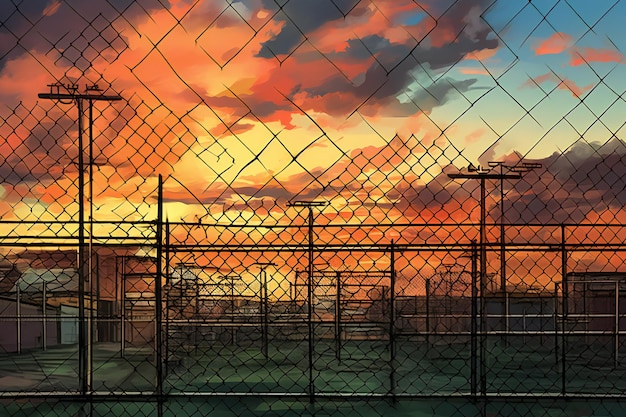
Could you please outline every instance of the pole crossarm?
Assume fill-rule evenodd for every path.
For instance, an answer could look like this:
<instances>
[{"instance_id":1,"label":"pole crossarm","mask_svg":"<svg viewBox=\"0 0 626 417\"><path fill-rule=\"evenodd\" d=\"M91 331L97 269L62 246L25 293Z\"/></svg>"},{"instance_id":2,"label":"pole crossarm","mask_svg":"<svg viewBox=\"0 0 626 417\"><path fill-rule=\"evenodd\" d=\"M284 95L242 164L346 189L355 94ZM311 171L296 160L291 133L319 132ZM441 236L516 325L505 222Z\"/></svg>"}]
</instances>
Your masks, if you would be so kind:
<instances>
[{"instance_id":1,"label":"pole crossarm","mask_svg":"<svg viewBox=\"0 0 626 417\"><path fill-rule=\"evenodd\" d=\"M297 200L295 201L291 201L287 203L287 207L321 207L329 205L328 201L303 200L302 200Z\"/></svg>"},{"instance_id":2,"label":"pole crossarm","mask_svg":"<svg viewBox=\"0 0 626 417\"><path fill-rule=\"evenodd\" d=\"M491 180L502 179L521 179L522 177L521 173L504 173L506 174L483 172L474 172L470 173L451 173L447 175L451 179L487 179Z\"/></svg>"},{"instance_id":3,"label":"pole crossarm","mask_svg":"<svg viewBox=\"0 0 626 417\"><path fill-rule=\"evenodd\" d=\"M262 269L268 266L276 266L277 264L273 262L256 262L251 265L255 265L261 267Z\"/></svg>"},{"instance_id":4,"label":"pole crossarm","mask_svg":"<svg viewBox=\"0 0 626 417\"><path fill-rule=\"evenodd\" d=\"M72 101L75 100L104 101L118 101L123 100L121 96L116 94L112 95L104 94L102 89L96 84L86 85L84 92L79 92L78 84L64 84L59 82L48 84L50 89L48 93L39 93L38 97L42 99L58 100L59 101L68 100Z\"/></svg>"},{"instance_id":5,"label":"pole crossarm","mask_svg":"<svg viewBox=\"0 0 626 417\"><path fill-rule=\"evenodd\" d=\"M59 100L73 100L82 99L94 101L118 101L122 100L122 97L118 95L92 94L86 93L78 93L74 94L70 93L39 93L38 97L42 99Z\"/></svg>"}]
</instances>

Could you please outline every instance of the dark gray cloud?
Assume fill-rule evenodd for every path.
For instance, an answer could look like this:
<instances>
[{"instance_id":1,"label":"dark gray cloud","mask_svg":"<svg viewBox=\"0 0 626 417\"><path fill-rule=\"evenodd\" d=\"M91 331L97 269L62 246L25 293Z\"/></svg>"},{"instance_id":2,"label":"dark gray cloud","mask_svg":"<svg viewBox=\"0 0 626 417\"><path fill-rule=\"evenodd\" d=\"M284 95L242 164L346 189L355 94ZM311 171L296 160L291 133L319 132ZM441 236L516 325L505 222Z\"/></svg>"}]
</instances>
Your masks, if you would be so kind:
<instances>
[{"instance_id":1,"label":"dark gray cloud","mask_svg":"<svg viewBox=\"0 0 626 417\"><path fill-rule=\"evenodd\" d=\"M389 195L400 200L397 207L404 212L420 213L427 209L433 212L440 211L449 211L452 206L459 208L460 204L472 196L472 187L462 187L461 184L452 181L447 177L446 169L432 180L427 183L422 183L416 186L411 186L404 184Z\"/></svg>"},{"instance_id":2,"label":"dark gray cloud","mask_svg":"<svg viewBox=\"0 0 626 417\"><path fill-rule=\"evenodd\" d=\"M352 80L347 79L344 74L338 74L319 85L302 89L312 98L328 94L343 93L346 101L329 103L325 109L315 109L326 111L332 114L350 113L358 108L365 113L376 112L383 107L385 112L399 116L413 114L419 109L424 112L428 112L437 106L441 106L457 93L463 93L476 86L477 79L454 80L450 77L441 78L424 76L424 72L449 68L471 53L486 49L494 49L498 47L498 42L494 37L490 37L491 30L479 15L488 7L490 2L479 0L461 0L441 12L434 30L425 38L415 45L408 43L394 43L379 35L372 35L358 39L347 39L348 46L345 50L328 54L327 58L336 63L341 69L342 62L353 63L354 61L371 62L364 73ZM396 98L402 93L407 94L402 103ZM416 79L420 77L424 78L417 84ZM375 106L368 110L367 106Z\"/></svg>"},{"instance_id":3,"label":"dark gray cloud","mask_svg":"<svg viewBox=\"0 0 626 417\"><path fill-rule=\"evenodd\" d=\"M563 154L555 154L545 159L544 164L554 180L554 186L548 185L548 194L541 200L561 200L560 208L566 212L580 210L587 212L594 210L613 209L623 209L626 205L626 143L619 139L614 138L604 143L590 143L581 139ZM559 184L562 188L559 194L555 196L554 189Z\"/></svg>"},{"instance_id":4,"label":"dark gray cloud","mask_svg":"<svg viewBox=\"0 0 626 417\"><path fill-rule=\"evenodd\" d=\"M476 39L465 36L459 37L456 41L440 47L416 47L412 54L416 61L422 64L428 64L431 69L437 69L449 67L457 63L469 53L486 49L493 49L497 48L499 44L497 40L488 38L489 31L485 30L480 32L480 36Z\"/></svg>"},{"instance_id":5,"label":"dark gray cloud","mask_svg":"<svg viewBox=\"0 0 626 417\"><path fill-rule=\"evenodd\" d=\"M35 126L27 137L13 149L11 153L0 158L0 182L15 185L22 183L36 183L57 179L70 171L76 171L74 163L76 152L72 144L73 140L67 133L75 129L70 118L63 118L54 123L46 123Z\"/></svg>"},{"instance_id":6,"label":"dark gray cloud","mask_svg":"<svg viewBox=\"0 0 626 417\"><path fill-rule=\"evenodd\" d=\"M371 35L358 39L351 39L347 40L348 46L345 51L337 54L330 54L331 57L355 59L358 60L368 60L372 55L391 47L391 44L389 40L378 35ZM404 51L403 56L406 56L408 51Z\"/></svg>"},{"instance_id":7,"label":"dark gray cloud","mask_svg":"<svg viewBox=\"0 0 626 417\"><path fill-rule=\"evenodd\" d=\"M275 19L284 23L280 32L273 38L263 44L257 56L269 58L279 55L286 55L292 52L305 38L308 33L331 21L344 18L345 14L358 4L360 0L293 0L285 1L263 0L263 7L272 10L279 6L280 10L276 15Z\"/></svg>"},{"instance_id":8,"label":"dark gray cloud","mask_svg":"<svg viewBox=\"0 0 626 417\"><path fill-rule=\"evenodd\" d=\"M90 61L106 50L119 54L126 46L121 34L117 33L111 24L119 18L130 22L142 15L146 16L153 10L163 9L163 4L157 0L117 0L72 2L71 7L63 1L52 15L44 16L44 11L54 3L49 0L28 0L20 3L17 7L10 1L0 1L0 71L8 61L29 51L36 51L46 54L52 54L52 58L63 64L85 69L89 66Z\"/></svg>"},{"instance_id":9,"label":"dark gray cloud","mask_svg":"<svg viewBox=\"0 0 626 417\"><path fill-rule=\"evenodd\" d=\"M533 162L540 162L543 167L524 174L520 180L505 180L505 221L509 223L526 224L531 223L576 223L584 221L592 213L607 210L614 213L624 210L626 203L626 143L618 139L613 139L602 145L580 141L568 150ZM396 207L408 216L420 216L426 209L428 213L440 211L451 217L456 210L462 210L461 219L475 221L478 211L480 190L478 180L449 180L447 173L457 169L450 167L429 182L416 185L401 182L387 195L399 201ZM500 221L500 190L498 181L486 181L488 221Z\"/></svg>"},{"instance_id":10,"label":"dark gray cloud","mask_svg":"<svg viewBox=\"0 0 626 417\"><path fill-rule=\"evenodd\" d=\"M554 223L583 221L590 213L608 210L615 212L622 210L626 205L626 143L615 138L602 145L581 140L565 152L557 153L537 161L542 164L543 168L525 174L521 180L507 181L505 185L506 196L505 207L506 222L521 223ZM500 211L496 209L495 216Z\"/></svg>"},{"instance_id":11,"label":"dark gray cloud","mask_svg":"<svg viewBox=\"0 0 626 417\"><path fill-rule=\"evenodd\" d=\"M24 53L24 49L28 48L41 43L40 38L37 42L33 42L30 35L33 30L35 24L40 18L48 2L47 0L34 0L23 2L17 5L10 1L4 1L0 2L0 69L1 71L9 58Z\"/></svg>"}]
</instances>

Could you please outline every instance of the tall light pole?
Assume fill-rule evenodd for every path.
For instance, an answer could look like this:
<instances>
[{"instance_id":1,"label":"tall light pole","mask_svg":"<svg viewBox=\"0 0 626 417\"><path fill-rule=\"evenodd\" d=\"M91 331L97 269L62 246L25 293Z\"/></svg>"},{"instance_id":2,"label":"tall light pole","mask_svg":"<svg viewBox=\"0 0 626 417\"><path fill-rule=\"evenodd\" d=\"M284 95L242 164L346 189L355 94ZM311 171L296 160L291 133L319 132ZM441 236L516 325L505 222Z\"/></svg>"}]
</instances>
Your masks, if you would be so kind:
<instances>
[{"instance_id":1,"label":"tall light pole","mask_svg":"<svg viewBox=\"0 0 626 417\"><path fill-rule=\"evenodd\" d=\"M504 178L500 176L500 289L502 292L503 296L506 296L506 283L505 240L504 211ZM503 162L499 161L492 161L487 164L491 169L499 167L500 174L503 174L503 170L505 166Z\"/></svg>"},{"instance_id":2,"label":"tall light pole","mask_svg":"<svg viewBox=\"0 0 626 417\"><path fill-rule=\"evenodd\" d=\"M78 115L77 121L78 125L78 228L78 295L79 324L78 331L79 355L78 361L79 368L78 375L80 392L85 395L92 387L92 375L90 367L91 349L89 342L90 335L87 328L87 323L85 319L85 242L84 195L85 191L84 166L83 122L85 101L88 105L89 161L90 168L89 183L91 193L93 166L93 101L119 101L123 98L118 95L106 95L96 84L87 85L84 92L79 92L78 84L64 84L56 82L48 85L49 93L39 93L38 97L42 99L54 100L63 104L76 104ZM93 224L92 213L92 196L90 193L90 226ZM90 247L92 235L90 227ZM89 275L92 272L90 267Z\"/></svg>"},{"instance_id":3,"label":"tall light pole","mask_svg":"<svg viewBox=\"0 0 626 417\"><path fill-rule=\"evenodd\" d=\"M486 276L486 180L500 180L501 196L500 228L501 240L500 244L501 258L500 291L506 292L506 282L505 251L504 212L503 208L504 202L504 190L503 188L505 179L521 179L523 173L542 167L540 163L530 163L524 162L512 166L508 166L501 162L489 162L490 169L477 168L470 164L467 169L467 173L451 173L447 176L452 179L476 179L480 181L480 231L479 235L480 257L480 281L481 291L485 284ZM500 167L499 172L492 172L491 168ZM508 171L504 172L505 167Z\"/></svg>"},{"instance_id":4,"label":"tall light pole","mask_svg":"<svg viewBox=\"0 0 626 417\"><path fill-rule=\"evenodd\" d=\"M313 360L313 310L312 306L313 288L313 253L314 255L313 228L314 219L313 212L313 207L323 207L329 204L327 201L309 201L302 200L298 201L292 201L287 204L288 207L308 207L308 266L307 295L308 299L307 308L308 342L309 372L309 397L311 402L313 402L315 393L314 386L313 369L314 365Z\"/></svg>"},{"instance_id":5,"label":"tall light pole","mask_svg":"<svg viewBox=\"0 0 626 417\"><path fill-rule=\"evenodd\" d=\"M541 168L543 164L537 163L533 163L523 162L517 165L505 165L505 163L501 161L489 161L488 166L492 169L499 168L500 190L500 290L504 295L506 292L506 277L505 228L505 224L504 220L505 216L505 211L504 170L506 168L511 172L519 174L521 179L522 174L535 169Z\"/></svg>"},{"instance_id":6,"label":"tall light pole","mask_svg":"<svg viewBox=\"0 0 626 417\"><path fill-rule=\"evenodd\" d=\"M480 167L476 168L470 165L467 173L448 174L449 178L454 179L478 179L480 186L480 202L479 245L480 256L479 279L478 285L479 289L480 311L480 323L479 330L480 334L477 352L480 356L480 391L483 395L486 391L486 384L484 364L485 344L485 333L486 328L485 317L485 289L487 276L486 269L487 262L486 255L486 189L485 191L486 180L511 179L517 179L521 178L521 174L517 173L510 173L504 174L496 173L492 173L488 170L481 169ZM475 379L472 379L472 392L475 392L477 388ZM474 321L479 317L473 317ZM477 324L473 322L473 327ZM476 368L473 372L477 372ZM471 364L474 365L474 360Z\"/></svg>"},{"instance_id":7,"label":"tall light pole","mask_svg":"<svg viewBox=\"0 0 626 417\"><path fill-rule=\"evenodd\" d=\"M480 259L480 280L479 284L481 297L482 297L486 282L486 267L487 263L486 254L486 180L521 179L521 173L512 172L504 173L493 173L488 169L476 168L470 165L467 173L452 173L447 176L452 179L475 179L479 180L480 188L480 198L479 202L480 208L479 235ZM506 284L501 281L501 290L506 290L502 286Z\"/></svg>"},{"instance_id":8,"label":"tall light pole","mask_svg":"<svg viewBox=\"0 0 626 417\"><path fill-rule=\"evenodd\" d=\"M479 278L480 316L480 329L479 348L481 360L480 363L481 393L486 393L486 383L484 365L485 333L486 328L485 315L485 299L484 299L487 276L486 268L487 264L486 237L486 180L500 180L500 186L503 187L503 183L505 179L518 179L522 178L522 174L536 168L540 168L542 164L534 163L523 163L508 167L502 164L491 163L490 167L500 166L500 172L495 173L489 168L485 169L479 167L475 167L471 164L467 169L467 173L452 173L447 175L451 179L475 179L479 180L480 188L480 198L479 251L480 255ZM501 269L500 289L506 298L506 280ZM500 226L502 236L501 249L503 255L504 253L504 224L502 217ZM508 168L508 172L504 173L503 168ZM505 258L501 258L501 268ZM508 314L504 311L503 307L503 314ZM503 199L503 190L501 195Z\"/></svg>"}]
</instances>

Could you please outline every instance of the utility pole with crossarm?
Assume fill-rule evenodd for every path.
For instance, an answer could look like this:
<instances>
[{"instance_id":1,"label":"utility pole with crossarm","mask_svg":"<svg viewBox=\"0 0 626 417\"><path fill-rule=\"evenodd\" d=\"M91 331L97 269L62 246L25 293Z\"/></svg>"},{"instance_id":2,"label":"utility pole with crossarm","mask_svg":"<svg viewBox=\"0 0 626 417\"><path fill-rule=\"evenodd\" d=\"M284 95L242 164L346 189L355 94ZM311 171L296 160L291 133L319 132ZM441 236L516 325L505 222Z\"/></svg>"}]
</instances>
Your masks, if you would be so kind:
<instances>
[{"instance_id":1,"label":"utility pole with crossarm","mask_svg":"<svg viewBox=\"0 0 626 417\"><path fill-rule=\"evenodd\" d=\"M78 216L78 316L79 369L78 373L80 394L87 394L92 388L91 358L92 354L89 339L91 335L90 325L91 321L87 322L85 315L85 291L86 275L85 268L86 264L85 247L85 195L83 127L84 107L86 101L88 108L88 123L89 145L88 161L89 165L90 226L89 241L89 248L91 252L91 226L93 222L92 213L93 206L92 201L93 147L93 101L122 101L122 96L104 94L97 84L87 85L84 92L80 92L77 84L65 84L58 82L49 84L49 93L39 93L38 98L56 101L62 104L76 104L78 112ZM92 273L90 252L89 275ZM91 286L92 280L88 279Z\"/></svg>"}]
</instances>

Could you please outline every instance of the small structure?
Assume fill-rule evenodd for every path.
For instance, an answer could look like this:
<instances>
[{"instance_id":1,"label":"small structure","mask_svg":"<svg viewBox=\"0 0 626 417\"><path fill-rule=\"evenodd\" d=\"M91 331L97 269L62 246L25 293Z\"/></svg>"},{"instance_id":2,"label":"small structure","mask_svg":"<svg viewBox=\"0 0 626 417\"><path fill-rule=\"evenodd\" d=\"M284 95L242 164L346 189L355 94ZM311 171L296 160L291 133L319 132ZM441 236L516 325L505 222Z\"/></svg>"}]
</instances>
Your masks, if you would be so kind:
<instances>
[{"instance_id":1,"label":"small structure","mask_svg":"<svg viewBox=\"0 0 626 417\"><path fill-rule=\"evenodd\" d=\"M396 334L411 335L423 333L427 332L429 322L428 317L428 310L426 307L426 301L428 297L412 295L411 296L404 295L395 297L395 318Z\"/></svg>"},{"instance_id":2,"label":"small structure","mask_svg":"<svg viewBox=\"0 0 626 417\"><path fill-rule=\"evenodd\" d=\"M224 274L212 266L202 266L191 263L179 263L168 273L168 281L164 288L166 304L166 315L168 339L168 349L173 352L213 346L216 342L223 343L250 343L260 337L258 329L261 321L261 301L253 294L244 293L250 288L242 281L241 276L236 274Z\"/></svg>"},{"instance_id":3,"label":"small structure","mask_svg":"<svg viewBox=\"0 0 626 417\"><path fill-rule=\"evenodd\" d=\"M42 336L46 338L46 343L41 344L45 347L48 342L52 343L69 344L77 343L78 337L78 311L77 307L78 279L77 271L73 268L55 268L51 269L39 268L27 268L16 283L14 291L18 295L18 299L37 305L53 306L59 308L63 320L50 321L46 314L41 315L42 322L46 324ZM22 332L23 346L28 337L28 333ZM58 342L56 336L58 323L60 337ZM53 340L48 340L50 333L54 334ZM58 311L53 314L58 317ZM22 326L28 325L22 322Z\"/></svg>"},{"instance_id":4,"label":"small structure","mask_svg":"<svg viewBox=\"0 0 626 417\"><path fill-rule=\"evenodd\" d=\"M537 336L536 338L524 340L536 340L542 343L553 340L550 335L556 330L557 311L558 305L555 292L540 288L517 286L513 287L507 287L505 291L498 291L485 294L485 318L487 331L526 336Z\"/></svg>"},{"instance_id":5,"label":"small structure","mask_svg":"<svg viewBox=\"0 0 626 417\"><path fill-rule=\"evenodd\" d=\"M77 337L76 314L61 321L60 317L65 316L65 304L76 305L77 275L75 269L58 268L54 269L40 268L27 268L21 273L15 265L5 261L0 264L0 286L3 290L0 294L0 313L4 319L0 322L0 352L20 352L27 349L40 348L45 349L49 346L76 343Z\"/></svg>"},{"instance_id":6,"label":"small structure","mask_svg":"<svg viewBox=\"0 0 626 417\"><path fill-rule=\"evenodd\" d=\"M626 281L626 272L588 272L571 272L567 274L568 287L568 317L570 321L576 323L576 329L598 332L605 331L611 332L621 329L626 329Z\"/></svg>"}]
</instances>

